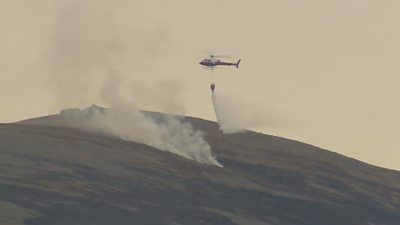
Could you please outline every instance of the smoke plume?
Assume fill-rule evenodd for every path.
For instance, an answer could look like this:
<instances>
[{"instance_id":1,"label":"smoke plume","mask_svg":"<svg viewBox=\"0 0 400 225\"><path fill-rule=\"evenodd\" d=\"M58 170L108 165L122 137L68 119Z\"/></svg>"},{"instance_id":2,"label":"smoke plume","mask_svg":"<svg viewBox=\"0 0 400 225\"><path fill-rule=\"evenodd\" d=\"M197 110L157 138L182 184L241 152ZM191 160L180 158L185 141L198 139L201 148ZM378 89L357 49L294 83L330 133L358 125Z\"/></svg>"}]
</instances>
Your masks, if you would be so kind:
<instances>
[{"instance_id":1,"label":"smoke plume","mask_svg":"<svg viewBox=\"0 0 400 225\"><path fill-rule=\"evenodd\" d=\"M182 121L179 117L171 115L164 115L161 117L153 116L148 116L142 113L133 103L126 100L119 96L119 92L120 80L117 79L118 71L110 68L107 81L102 88L101 95L103 99L114 110L108 110L96 115L93 119L93 124L92 128L96 131L100 131L120 138L126 140L134 141L146 144L162 150L168 151L192 160L203 163L223 167L211 154L211 148L208 143L204 140L202 131L195 131L190 123Z\"/></svg>"},{"instance_id":2,"label":"smoke plume","mask_svg":"<svg viewBox=\"0 0 400 225\"><path fill-rule=\"evenodd\" d=\"M66 121L70 120L73 125L90 131L105 134L127 140L141 143L203 163L221 166L212 155L210 146L204 139L201 131L195 131L191 125L175 116L164 116L160 118L156 118L143 113L136 106L137 102L148 102L167 107L170 112L175 109L183 110L178 100L177 86L163 80L155 81L156 85L146 87L147 83L143 82L141 75L147 65L149 61L153 67L157 65L158 57L162 55L165 45L166 38L162 29L146 30L136 29L128 26L125 20L121 22L120 14L113 12L112 2L101 0L92 4L76 1L64 1L60 8L60 14L56 19L52 41L52 59L50 73L50 77L54 85L55 92L61 107L78 107L99 102L111 108L105 111L100 108L92 107L86 110L65 111L61 114ZM143 90L131 91L139 87ZM151 91L156 92L150 95Z\"/></svg>"},{"instance_id":3,"label":"smoke plume","mask_svg":"<svg viewBox=\"0 0 400 225\"><path fill-rule=\"evenodd\" d=\"M204 140L202 131L195 131L190 123L183 121L177 117L172 115L154 114L156 115L147 114L142 112L131 103L122 100L114 107L108 109L92 106L83 110L64 110L61 114L63 120L62 124L69 127L73 127L85 130L91 132L119 138L123 140L136 142L145 144L161 150L170 152L188 159L190 159L201 163L223 167L212 155L210 145Z\"/></svg>"}]
</instances>

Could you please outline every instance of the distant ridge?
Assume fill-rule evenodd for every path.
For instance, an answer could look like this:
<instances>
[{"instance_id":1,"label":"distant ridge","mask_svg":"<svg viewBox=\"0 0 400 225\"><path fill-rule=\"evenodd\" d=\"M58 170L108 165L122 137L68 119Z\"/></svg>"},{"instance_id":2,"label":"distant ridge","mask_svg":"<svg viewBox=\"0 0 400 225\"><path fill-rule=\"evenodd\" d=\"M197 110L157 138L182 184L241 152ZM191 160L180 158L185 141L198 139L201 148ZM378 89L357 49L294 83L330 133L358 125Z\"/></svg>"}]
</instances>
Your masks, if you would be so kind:
<instances>
[{"instance_id":1,"label":"distant ridge","mask_svg":"<svg viewBox=\"0 0 400 225\"><path fill-rule=\"evenodd\" d=\"M184 121L189 121L195 128L201 130L223 168L201 164L145 145L72 129L70 121L60 121L64 113L77 113L77 119L94 112L99 113L109 109L94 106L81 110L67 110L59 114L22 121L15 124L0 124L0 211L0 224L100 224L206 224L225 225L240 224L261 225L266 224L295 225L398 225L400 220L400 172L377 167L308 144L253 132L225 135L220 132L216 123L196 118L186 117ZM154 112L149 114L163 119L164 114Z\"/></svg>"}]
</instances>

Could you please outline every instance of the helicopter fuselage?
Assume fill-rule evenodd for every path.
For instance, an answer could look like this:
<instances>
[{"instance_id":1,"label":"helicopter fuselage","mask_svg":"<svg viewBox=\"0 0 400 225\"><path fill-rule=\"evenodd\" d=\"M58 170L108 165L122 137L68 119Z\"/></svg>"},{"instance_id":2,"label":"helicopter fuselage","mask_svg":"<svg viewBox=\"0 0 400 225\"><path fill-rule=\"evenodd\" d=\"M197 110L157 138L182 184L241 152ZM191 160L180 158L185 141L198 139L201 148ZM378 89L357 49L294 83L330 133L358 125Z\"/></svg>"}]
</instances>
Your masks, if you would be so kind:
<instances>
[{"instance_id":1,"label":"helicopter fuselage","mask_svg":"<svg viewBox=\"0 0 400 225\"><path fill-rule=\"evenodd\" d=\"M237 68L239 67L240 59L239 60L237 63L224 62L224 61L213 59L204 59L198 64L208 67L225 66L236 66Z\"/></svg>"}]
</instances>

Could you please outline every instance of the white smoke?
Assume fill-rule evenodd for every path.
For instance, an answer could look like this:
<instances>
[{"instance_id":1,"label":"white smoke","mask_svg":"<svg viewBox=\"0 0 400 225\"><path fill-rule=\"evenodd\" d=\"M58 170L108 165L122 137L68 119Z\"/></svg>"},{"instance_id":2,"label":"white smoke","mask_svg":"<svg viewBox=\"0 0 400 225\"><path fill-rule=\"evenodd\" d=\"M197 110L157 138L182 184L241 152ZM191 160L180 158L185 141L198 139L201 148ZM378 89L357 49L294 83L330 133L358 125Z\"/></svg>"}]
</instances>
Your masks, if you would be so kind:
<instances>
[{"instance_id":1,"label":"white smoke","mask_svg":"<svg viewBox=\"0 0 400 225\"><path fill-rule=\"evenodd\" d=\"M120 81L117 79L118 75L115 69L109 69L108 79L103 86L101 95L106 103L111 106L113 110L109 110L102 113L98 113L94 118L92 127L94 131L98 131L118 137L122 139L146 144L162 150L168 151L192 160L203 163L223 167L211 154L211 148L208 143L204 140L202 131L195 131L190 123L182 121L180 118L170 115L166 115L159 119L144 115L134 104L120 97L119 92Z\"/></svg>"},{"instance_id":2,"label":"white smoke","mask_svg":"<svg viewBox=\"0 0 400 225\"><path fill-rule=\"evenodd\" d=\"M223 167L212 155L210 145L203 139L203 132L194 130L190 123L183 121L176 116L168 115L163 115L159 118L146 115L141 112L132 104L126 102L118 107L105 110L101 108L94 107L71 114L64 113L63 117L65 121L75 121L75 126L92 132L104 134L111 136L117 137L123 140L132 141L145 144L161 150L171 152L188 159L194 160L201 163Z\"/></svg>"},{"instance_id":3,"label":"white smoke","mask_svg":"<svg viewBox=\"0 0 400 225\"><path fill-rule=\"evenodd\" d=\"M138 30L126 25L126 21L120 18L120 14L113 11L113 5L112 1L100 0L89 4L85 1L61 1L60 12L56 19L52 39L52 60L50 68L50 78L53 83L60 107L78 107L99 101L112 108L108 110L92 110L75 113L63 113L63 119L75 121L73 126L77 126L92 132L98 132L127 140L141 143L203 163L221 166L212 155L210 146L204 139L201 131L195 131L189 123L185 122L174 116L167 116L162 119L155 119L144 114L135 106L137 102L151 101L153 104L166 105L171 112L171 107L182 110L177 97L179 88L169 84L172 82L158 81L158 88L146 87L140 74L143 70L137 69L150 63L153 67L157 65L157 60L163 49L165 37L164 32L157 30ZM148 93L154 91L153 95L146 95L139 91L135 92L129 91L133 82ZM126 91L136 94L131 96L122 93Z\"/></svg>"}]
</instances>

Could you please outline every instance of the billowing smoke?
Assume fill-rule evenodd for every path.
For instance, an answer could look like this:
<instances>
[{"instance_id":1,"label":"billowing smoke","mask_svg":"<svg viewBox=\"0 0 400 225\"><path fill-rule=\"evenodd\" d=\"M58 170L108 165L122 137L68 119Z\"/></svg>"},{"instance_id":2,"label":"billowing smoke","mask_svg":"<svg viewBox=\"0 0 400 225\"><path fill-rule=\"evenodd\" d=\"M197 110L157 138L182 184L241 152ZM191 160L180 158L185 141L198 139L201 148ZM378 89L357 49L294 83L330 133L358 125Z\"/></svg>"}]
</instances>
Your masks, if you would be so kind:
<instances>
[{"instance_id":1,"label":"billowing smoke","mask_svg":"<svg viewBox=\"0 0 400 225\"><path fill-rule=\"evenodd\" d=\"M171 115L164 115L161 117L145 115L130 102L120 97L119 92L120 80L117 79L118 72L114 69L110 69L107 81L103 87L101 94L104 101L114 109L98 113L94 118L94 129L123 139L143 143L157 148L163 150L168 151L192 160L207 164L215 165L221 167L223 166L211 155L211 148L207 142L203 139L203 133L199 131L195 131L190 123L182 121L179 117Z\"/></svg>"},{"instance_id":2,"label":"billowing smoke","mask_svg":"<svg viewBox=\"0 0 400 225\"><path fill-rule=\"evenodd\" d=\"M243 101L239 98L235 96L230 96L223 93L219 93L217 90L212 92L211 96L213 105L217 120L221 130L225 133L232 133L243 132L247 129L254 129L262 127L269 125L266 119L265 110L264 110L256 105Z\"/></svg>"},{"instance_id":3,"label":"billowing smoke","mask_svg":"<svg viewBox=\"0 0 400 225\"><path fill-rule=\"evenodd\" d=\"M92 103L103 104L104 100L99 95L104 83L108 82L108 76L119 76L115 79L121 80L119 88L123 97L128 99L143 107L152 106L153 110L167 111L173 113L183 113L183 107L180 103L180 83L173 80L166 80L164 75L153 72L157 67L169 49L169 37L166 28L158 25L142 27L140 20L136 21L123 13L132 14L132 11L125 12L127 5L117 1L95 0L80 1L62 0L58 3L58 12L55 17L50 42L50 76L59 108L82 107ZM117 69L120 73L111 75L109 73L110 68Z\"/></svg>"},{"instance_id":4,"label":"billowing smoke","mask_svg":"<svg viewBox=\"0 0 400 225\"><path fill-rule=\"evenodd\" d=\"M57 96L61 107L78 107L99 102L111 108L107 110L94 110L62 113L63 118L75 121L74 126L82 126L83 129L108 135L131 141L138 142L163 150L203 163L221 166L212 155L210 146L204 139L201 131L195 131L191 125L175 116L165 116L159 118L145 114L137 108L135 103L147 101L166 106L170 112L172 107L182 111L182 107L177 100L179 88L166 81L155 81L156 85L146 87L147 82L143 82L142 72L150 72L145 68L149 60L153 67L157 64L158 56L162 55L165 44L165 35L162 29L146 30L135 29L126 25L126 21L121 22L118 14L114 13L111 1L100 0L92 4L76 1L65 1L60 8L61 12L54 27L52 55L52 60L50 72ZM140 87L142 91L132 91L132 87ZM143 92L150 93L152 87L153 95L143 94Z\"/></svg>"},{"instance_id":5,"label":"billowing smoke","mask_svg":"<svg viewBox=\"0 0 400 225\"><path fill-rule=\"evenodd\" d=\"M144 113L129 102L122 100L116 106L109 109L106 109L94 106L88 108L84 110L64 110L61 114L63 120L62 122L64 126L79 128L91 132L119 138L123 140L132 141L145 144L161 150L171 152L188 159L194 160L201 163L223 167L212 155L210 145L204 140L202 131L195 131L190 123L183 121L176 116L171 115L155 114L153 115Z\"/></svg>"}]
</instances>

